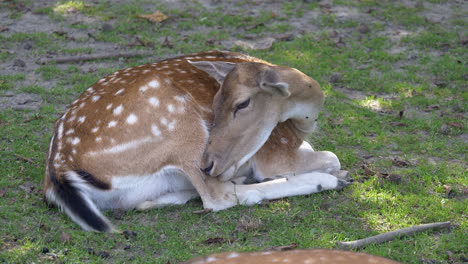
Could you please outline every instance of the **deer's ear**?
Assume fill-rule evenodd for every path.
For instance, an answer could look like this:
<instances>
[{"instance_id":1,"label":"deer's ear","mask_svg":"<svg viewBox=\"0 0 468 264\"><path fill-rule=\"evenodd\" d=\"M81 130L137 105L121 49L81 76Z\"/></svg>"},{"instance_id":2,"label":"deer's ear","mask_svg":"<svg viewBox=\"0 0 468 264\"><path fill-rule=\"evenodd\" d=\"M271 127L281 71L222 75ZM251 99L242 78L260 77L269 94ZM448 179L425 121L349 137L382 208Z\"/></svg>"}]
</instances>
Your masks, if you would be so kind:
<instances>
[{"instance_id":1,"label":"deer's ear","mask_svg":"<svg viewBox=\"0 0 468 264\"><path fill-rule=\"evenodd\" d=\"M258 77L258 83L261 89L270 93L288 97L290 96L289 86L288 83L282 82L281 83L279 75L273 70L269 69L260 73Z\"/></svg>"},{"instance_id":2,"label":"deer's ear","mask_svg":"<svg viewBox=\"0 0 468 264\"><path fill-rule=\"evenodd\" d=\"M219 84L223 83L226 76L229 73L233 70L236 65L235 63L218 61L192 61L188 60L189 63L199 69L207 73L216 80Z\"/></svg>"}]
</instances>

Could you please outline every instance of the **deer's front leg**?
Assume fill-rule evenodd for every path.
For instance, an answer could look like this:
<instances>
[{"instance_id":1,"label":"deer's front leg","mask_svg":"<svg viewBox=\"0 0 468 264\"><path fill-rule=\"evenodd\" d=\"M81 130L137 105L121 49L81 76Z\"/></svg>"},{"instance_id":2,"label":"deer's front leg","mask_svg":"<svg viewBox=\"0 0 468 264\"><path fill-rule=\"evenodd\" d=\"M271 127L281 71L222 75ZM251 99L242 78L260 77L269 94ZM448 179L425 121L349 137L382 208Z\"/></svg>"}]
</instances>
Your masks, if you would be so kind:
<instances>
[{"instance_id":1,"label":"deer's front leg","mask_svg":"<svg viewBox=\"0 0 468 264\"><path fill-rule=\"evenodd\" d=\"M278 179L261 183L248 185L235 185L236 190L235 191L239 204L251 205L256 204L264 200L270 200L293 196L304 195L334 189L338 190L349 184L346 181L339 179L331 174L318 172L313 172L309 173L298 174L293 177Z\"/></svg>"},{"instance_id":2,"label":"deer's front leg","mask_svg":"<svg viewBox=\"0 0 468 264\"><path fill-rule=\"evenodd\" d=\"M230 181L225 181L227 182L220 181L217 177L205 176L200 170L195 168L196 169L189 169L185 170L194 188L195 188L203 202L203 207L206 209L213 209L213 211L217 211L226 209L234 206L238 204L238 200L235 194L235 189L234 184Z\"/></svg>"}]
</instances>

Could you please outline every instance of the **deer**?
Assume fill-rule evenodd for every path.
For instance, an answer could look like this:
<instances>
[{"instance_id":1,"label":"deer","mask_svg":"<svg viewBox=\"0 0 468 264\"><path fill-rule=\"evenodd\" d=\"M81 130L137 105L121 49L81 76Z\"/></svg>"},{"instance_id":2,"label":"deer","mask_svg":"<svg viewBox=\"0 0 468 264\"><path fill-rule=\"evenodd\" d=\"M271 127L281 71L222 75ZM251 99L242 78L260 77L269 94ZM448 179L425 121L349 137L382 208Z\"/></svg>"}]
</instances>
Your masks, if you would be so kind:
<instances>
[{"instance_id":1,"label":"deer","mask_svg":"<svg viewBox=\"0 0 468 264\"><path fill-rule=\"evenodd\" d=\"M310 264L363 264L367 263L384 264L397 264L401 263L385 258L364 253L345 251L341 250L321 249L310 249L308 250L274 251L253 252L243 253L232 252L213 254L208 256L195 258L181 263L184 264L255 264L260 263L264 264L273 263Z\"/></svg>"},{"instance_id":2,"label":"deer","mask_svg":"<svg viewBox=\"0 0 468 264\"><path fill-rule=\"evenodd\" d=\"M101 212L108 209L143 210L171 205L181 205L200 196L204 209L218 211L238 205L254 205L266 200L340 189L349 184L343 175L338 157L330 151L315 151L304 139L316 126L318 116L324 102L324 94L315 80L296 69L277 65L244 54L225 51L211 51L181 56L120 70L101 79L84 91L56 121L47 156L44 184L44 197L48 204L57 206L84 230L103 232L118 231Z\"/></svg>"}]
</instances>

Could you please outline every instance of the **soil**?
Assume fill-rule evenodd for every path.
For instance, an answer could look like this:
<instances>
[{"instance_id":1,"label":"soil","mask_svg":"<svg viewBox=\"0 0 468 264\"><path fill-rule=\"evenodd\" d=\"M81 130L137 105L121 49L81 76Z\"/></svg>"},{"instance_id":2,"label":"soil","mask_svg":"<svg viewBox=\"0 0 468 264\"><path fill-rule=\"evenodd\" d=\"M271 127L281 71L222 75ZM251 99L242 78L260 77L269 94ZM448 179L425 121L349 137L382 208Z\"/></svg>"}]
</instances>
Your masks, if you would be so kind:
<instances>
[{"instance_id":1,"label":"soil","mask_svg":"<svg viewBox=\"0 0 468 264\"><path fill-rule=\"evenodd\" d=\"M282 8L285 1L281 0L266 1L262 0L242 1L200 0L201 5L207 10L221 10L227 14L242 14L256 17L265 12L270 12L275 15L272 23L284 23L285 18L292 29L285 34L279 34L271 32L261 33L256 35L248 34L245 28L232 28L226 29L233 37L220 43L225 49L229 49L237 45L249 48L260 49L268 49L273 41L286 41L311 32L324 31L335 37L338 43L342 37L349 36L357 31L363 34L372 34L368 25L378 22L384 24L384 29L376 34L388 36L394 45L390 50L391 53L399 53L407 49L398 41L403 37L411 33L390 22L375 17L369 14L375 10L370 9L365 12L353 7L336 5L330 0L319 1L309 0L303 0L304 4L316 2L321 8L305 11L302 16L287 15ZM67 36L67 41L63 43L65 48L92 48L94 53L99 54L111 51L121 52L129 49L114 43L97 41L90 36L101 30L112 27L117 22L115 18L105 22L92 17L75 12L65 15L65 21L53 21L48 15L37 12L40 8L50 7L52 2L45 0L36 0L29 6L11 3L7 8L0 6L0 27L2 35L7 36L17 32L28 33L49 32L58 32ZM26 41L12 48L3 47L0 43L0 50L14 55L9 59L0 62L0 75L8 75L22 73L26 76L25 80L17 81L13 90L0 97L0 109L12 107L19 110L24 109L39 109L43 103L36 95L22 93L18 90L23 86L36 85L48 89L56 86L56 81L52 80L47 81L34 71L39 68L38 59L44 59L44 55L38 55L31 43ZM455 15L452 11L454 7L466 11L468 6L461 0L451 1L441 4L436 4L417 1L404 0L400 3L410 7L424 6L419 15L430 21L448 28L452 26L450 22ZM356 28L334 28L320 27L315 23L321 12L333 13L339 23L351 20L356 21L360 26ZM109 60L102 62L89 61L78 64L82 72L88 72L105 67L124 68L123 60ZM161 0L162 4L169 9L175 9L184 10L191 7L190 1L174 0ZM337 88L346 96L352 99L359 99L366 98L366 94L361 92ZM193 29L180 32L181 35L190 35L194 33L209 32L212 28L195 25ZM87 29L76 29L69 26L73 24L83 24L92 25ZM164 25L176 29L177 20L175 19ZM17 18L12 18L12 7L22 15ZM153 10L153 5L143 6L144 10ZM118 0L115 4L132 2L127 0ZM61 54L46 54L45 57L55 57ZM58 64L62 69L71 64ZM408 63L412 63L410 53ZM400 66L404 66L405 62L400 62ZM129 40L135 36L128 36Z\"/></svg>"}]
</instances>

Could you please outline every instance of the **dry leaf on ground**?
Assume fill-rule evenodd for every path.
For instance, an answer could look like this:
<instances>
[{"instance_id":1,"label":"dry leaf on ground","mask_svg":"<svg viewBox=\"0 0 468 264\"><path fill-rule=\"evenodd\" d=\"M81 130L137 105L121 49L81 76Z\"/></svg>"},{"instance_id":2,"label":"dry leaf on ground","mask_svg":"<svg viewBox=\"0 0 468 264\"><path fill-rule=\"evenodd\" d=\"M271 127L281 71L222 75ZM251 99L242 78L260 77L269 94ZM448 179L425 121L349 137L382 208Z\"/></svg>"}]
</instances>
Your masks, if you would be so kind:
<instances>
[{"instance_id":1,"label":"dry leaf on ground","mask_svg":"<svg viewBox=\"0 0 468 264\"><path fill-rule=\"evenodd\" d=\"M163 13L159 11L155 11L155 12L151 14L147 14L139 15L137 17L149 20L153 22L159 23L163 22L163 21L168 19L169 17Z\"/></svg>"}]
</instances>

